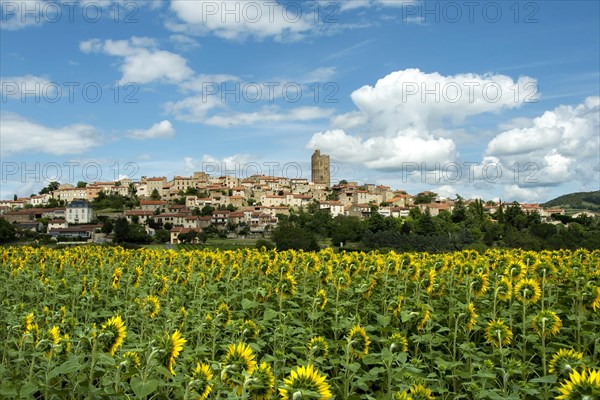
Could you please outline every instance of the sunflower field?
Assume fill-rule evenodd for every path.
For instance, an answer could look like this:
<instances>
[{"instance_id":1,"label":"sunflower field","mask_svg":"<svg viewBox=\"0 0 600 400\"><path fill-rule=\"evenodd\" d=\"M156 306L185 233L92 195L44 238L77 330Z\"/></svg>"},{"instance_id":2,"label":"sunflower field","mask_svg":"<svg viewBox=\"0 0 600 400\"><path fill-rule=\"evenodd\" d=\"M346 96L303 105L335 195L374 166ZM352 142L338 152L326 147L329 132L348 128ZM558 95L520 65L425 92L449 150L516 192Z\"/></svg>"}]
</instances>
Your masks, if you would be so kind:
<instances>
[{"instance_id":1,"label":"sunflower field","mask_svg":"<svg viewBox=\"0 0 600 400\"><path fill-rule=\"evenodd\" d=\"M482 254L472 251L443 254L411 253L354 253L241 250L127 250L117 247L84 246L65 249L22 247L0 247L0 352L0 399L34 399L372 399L600 399L600 251L552 251L489 250Z\"/></svg>"}]
</instances>

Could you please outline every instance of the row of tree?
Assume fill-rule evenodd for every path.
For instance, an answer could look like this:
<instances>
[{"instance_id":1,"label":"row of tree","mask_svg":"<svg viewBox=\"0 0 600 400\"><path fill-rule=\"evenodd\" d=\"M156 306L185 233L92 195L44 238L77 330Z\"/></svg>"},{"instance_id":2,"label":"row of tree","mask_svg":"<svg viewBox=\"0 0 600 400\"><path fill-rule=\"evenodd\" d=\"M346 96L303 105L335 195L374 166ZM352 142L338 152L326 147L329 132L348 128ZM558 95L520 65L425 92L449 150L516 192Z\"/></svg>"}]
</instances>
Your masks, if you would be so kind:
<instances>
[{"instance_id":1,"label":"row of tree","mask_svg":"<svg viewBox=\"0 0 600 400\"><path fill-rule=\"evenodd\" d=\"M517 202L501 208L492 215L485 213L482 201L472 202L467 206L459 196L452 212L443 211L433 218L428 209L422 213L418 207L412 208L407 218L382 217L373 206L370 218L364 219L351 216L338 216L333 219L327 210L319 210L317 205L312 205L305 211L293 213L289 216L279 215L280 223L272 234L272 240L277 247L283 249L292 248L310 250L318 248L318 243L330 239L333 246L348 247L364 250L379 249L394 249L398 251L425 251L436 252L460 250L466 248L484 249L490 247L521 248L533 250L568 248L572 249L581 248L600 249L600 219L583 216L576 218L559 215L553 215L558 224L542 222L539 213L525 213Z\"/></svg>"}]
</instances>

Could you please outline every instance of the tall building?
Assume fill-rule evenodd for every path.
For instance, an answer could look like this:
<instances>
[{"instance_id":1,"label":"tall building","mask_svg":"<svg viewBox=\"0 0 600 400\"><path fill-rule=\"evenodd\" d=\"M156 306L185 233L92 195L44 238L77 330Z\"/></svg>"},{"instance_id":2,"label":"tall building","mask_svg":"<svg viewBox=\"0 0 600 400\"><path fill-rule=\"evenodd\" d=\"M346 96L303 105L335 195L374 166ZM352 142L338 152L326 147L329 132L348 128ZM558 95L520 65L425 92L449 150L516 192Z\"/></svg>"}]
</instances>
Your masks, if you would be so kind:
<instances>
[{"instance_id":1,"label":"tall building","mask_svg":"<svg viewBox=\"0 0 600 400\"><path fill-rule=\"evenodd\" d=\"M317 183L324 183L328 187L330 187L330 160L329 155L321 155L318 149L313 153L311 160L311 164L312 182Z\"/></svg>"}]
</instances>

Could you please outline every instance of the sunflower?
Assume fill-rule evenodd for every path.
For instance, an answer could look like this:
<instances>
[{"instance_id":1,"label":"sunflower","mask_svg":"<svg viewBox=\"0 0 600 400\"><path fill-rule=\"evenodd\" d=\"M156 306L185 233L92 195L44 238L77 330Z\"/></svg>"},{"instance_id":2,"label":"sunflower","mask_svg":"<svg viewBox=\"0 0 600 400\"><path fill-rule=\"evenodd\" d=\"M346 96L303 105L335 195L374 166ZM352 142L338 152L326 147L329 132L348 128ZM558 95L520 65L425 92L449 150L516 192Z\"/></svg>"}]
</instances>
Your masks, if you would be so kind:
<instances>
[{"instance_id":1,"label":"sunflower","mask_svg":"<svg viewBox=\"0 0 600 400\"><path fill-rule=\"evenodd\" d=\"M429 308L426 304L420 304L419 306L418 304L419 311L415 313L418 315L418 320L417 329L418 331L422 331L429 320L431 315L431 312Z\"/></svg>"},{"instance_id":2,"label":"sunflower","mask_svg":"<svg viewBox=\"0 0 600 400\"><path fill-rule=\"evenodd\" d=\"M122 269L118 267L114 270L112 277L112 285L113 289L118 289L120 280L122 273Z\"/></svg>"},{"instance_id":3,"label":"sunflower","mask_svg":"<svg viewBox=\"0 0 600 400\"><path fill-rule=\"evenodd\" d=\"M67 354L69 353L71 349L71 345L70 336L69 334L65 333L62 338L62 342L64 343L63 348L63 354Z\"/></svg>"},{"instance_id":4,"label":"sunflower","mask_svg":"<svg viewBox=\"0 0 600 400\"><path fill-rule=\"evenodd\" d=\"M155 283L155 288L156 292L160 297L165 296L169 288L169 280L168 276L163 275L159 277L158 282Z\"/></svg>"},{"instance_id":5,"label":"sunflower","mask_svg":"<svg viewBox=\"0 0 600 400\"><path fill-rule=\"evenodd\" d=\"M186 339L182 337L180 331L176 330L172 335L167 336L164 344L165 356L165 363L167 368L172 375L175 375L174 366L176 362L174 361L179 355L183 349L184 345L187 341Z\"/></svg>"},{"instance_id":6,"label":"sunflower","mask_svg":"<svg viewBox=\"0 0 600 400\"><path fill-rule=\"evenodd\" d=\"M516 298L523 303L536 303L540 299L541 295L541 289L539 284L536 280L528 278L524 278L519 280L515 286L514 290Z\"/></svg>"},{"instance_id":7,"label":"sunflower","mask_svg":"<svg viewBox=\"0 0 600 400\"><path fill-rule=\"evenodd\" d=\"M139 266L137 266L135 270L135 273L133 281L133 287L136 288L138 287L141 280L141 275L142 277L143 272L142 268Z\"/></svg>"},{"instance_id":8,"label":"sunflower","mask_svg":"<svg viewBox=\"0 0 600 400\"><path fill-rule=\"evenodd\" d=\"M348 341L349 347L351 352L355 355L360 358L368 354L368 350L370 342L369 338L364 328L359 325L355 325L349 332Z\"/></svg>"},{"instance_id":9,"label":"sunflower","mask_svg":"<svg viewBox=\"0 0 600 400\"><path fill-rule=\"evenodd\" d=\"M253 351L247 344L240 342L237 344L230 344L227 349L225 356L221 363L223 367L221 374L221 378L224 384L237 390L238 397L241 395L243 386L245 379L244 374L251 375L255 370L257 365Z\"/></svg>"},{"instance_id":10,"label":"sunflower","mask_svg":"<svg viewBox=\"0 0 600 400\"><path fill-rule=\"evenodd\" d=\"M535 332L546 337L554 336L558 334L562 325L562 321L555 312L548 310L543 310L536 314L533 318L532 325Z\"/></svg>"},{"instance_id":11,"label":"sunflower","mask_svg":"<svg viewBox=\"0 0 600 400\"><path fill-rule=\"evenodd\" d=\"M253 339L257 338L260 330L257 324L252 320L245 320L241 325L240 329L243 337L251 338Z\"/></svg>"},{"instance_id":12,"label":"sunflower","mask_svg":"<svg viewBox=\"0 0 600 400\"><path fill-rule=\"evenodd\" d=\"M583 371L580 373L576 370L571 372L567 381L563 383L559 389L560 395L556 397L557 400L586 399L592 400L600 398L600 371L596 370L591 370Z\"/></svg>"},{"instance_id":13,"label":"sunflower","mask_svg":"<svg viewBox=\"0 0 600 400\"><path fill-rule=\"evenodd\" d=\"M320 289L317 293L315 300L315 304L320 310L324 309L328 301L327 294L325 290L324 289Z\"/></svg>"},{"instance_id":14,"label":"sunflower","mask_svg":"<svg viewBox=\"0 0 600 400\"><path fill-rule=\"evenodd\" d=\"M412 396L411 398L406 391L401 391L403 392L396 392L394 395L393 399L396 400L412 400Z\"/></svg>"},{"instance_id":15,"label":"sunflower","mask_svg":"<svg viewBox=\"0 0 600 400\"><path fill-rule=\"evenodd\" d=\"M471 287L476 297L479 297L486 293L489 287L489 280L488 275L482 272L480 272L473 277L473 281L471 283Z\"/></svg>"},{"instance_id":16,"label":"sunflower","mask_svg":"<svg viewBox=\"0 0 600 400\"><path fill-rule=\"evenodd\" d=\"M257 368L253 373L246 387L247 392L250 400L267 400L271 399L274 392L275 382L275 378L269 365L263 362Z\"/></svg>"},{"instance_id":17,"label":"sunflower","mask_svg":"<svg viewBox=\"0 0 600 400\"><path fill-rule=\"evenodd\" d=\"M507 267L505 269L504 274L510 277L514 281L518 281L522 279L525 275L527 271L527 268L525 264L519 261L513 261L508 263Z\"/></svg>"},{"instance_id":18,"label":"sunflower","mask_svg":"<svg viewBox=\"0 0 600 400\"><path fill-rule=\"evenodd\" d=\"M322 400L326 400L331 398L332 394L330 390L330 386L326 381L326 375L323 375L309 363L306 367L300 366L290 372L290 375L284 379L284 387L278 389L283 400L288 400L302 398L303 392L309 392L318 393L319 397L310 397Z\"/></svg>"},{"instance_id":19,"label":"sunflower","mask_svg":"<svg viewBox=\"0 0 600 400\"><path fill-rule=\"evenodd\" d=\"M212 391L212 387L211 382L213 378L213 373L212 369L209 364L201 363L203 364L197 363L196 367L192 371L192 376L193 380L191 388L199 395L201 400L207 399Z\"/></svg>"},{"instance_id":20,"label":"sunflower","mask_svg":"<svg viewBox=\"0 0 600 400\"><path fill-rule=\"evenodd\" d=\"M596 311L600 310L600 287L596 287L596 293L595 298L592 302L591 304L591 308L595 311Z\"/></svg>"},{"instance_id":21,"label":"sunflower","mask_svg":"<svg viewBox=\"0 0 600 400\"><path fill-rule=\"evenodd\" d=\"M513 286L509 278L505 276L501 276L503 277L498 281L496 288L497 297L502 301L508 301L511 299Z\"/></svg>"},{"instance_id":22,"label":"sunflower","mask_svg":"<svg viewBox=\"0 0 600 400\"><path fill-rule=\"evenodd\" d=\"M123 354L123 363L125 363L125 365L130 365L136 368L140 368L141 364L140 358L137 352L132 351L128 351L124 353Z\"/></svg>"},{"instance_id":23,"label":"sunflower","mask_svg":"<svg viewBox=\"0 0 600 400\"><path fill-rule=\"evenodd\" d=\"M559 349L552 357L549 363L549 372L552 374L561 375L565 376L570 373L578 367L583 365L582 359L583 357L583 353L576 351L572 349Z\"/></svg>"},{"instance_id":24,"label":"sunflower","mask_svg":"<svg viewBox=\"0 0 600 400\"><path fill-rule=\"evenodd\" d=\"M392 307L391 310L393 314L394 317L400 317L401 312L402 308L402 305L404 301L404 296L402 295L398 295L395 304L396 304L395 307Z\"/></svg>"},{"instance_id":25,"label":"sunflower","mask_svg":"<svg viewBox=\"0 0 600 400\"><path fill-rule=\"evenodd\" d=\"M424 279L425 288L425 292L430 295L432 294L436 280L436 272L435 268L431 268L428 272Z\"/></svg>"},{"instance_id":26,"label":"sunflower","mask_svg":"<svg viewBox=\"0 0 600 400\"><path fill-rule=\"evenodd\" d=\"M320 336L315 336L308 341L307 347L310 354L314 357L327 357L329 347L328 343L324 337Z\"/></svg>"},{"instance_id":27,"label":"sunflower","mask_svg":"<svg viewBox=\"0 0 600 400\"><path fill-rule=\"evenodd\" d=\"M389 339L389 349L392 353L399 352L407 352L408 348L408 342L407 337L399 333L393 333Z\"/></svg>"},{"instance_id":28,"label":"sunflower","mask_svg":"<svg viewBox=\"0 0 600 400\"><path fill-rule=\"evenodd\" d=\"M433 400L436 398L432 395L432 391L421 384L416 384L411 386L408 393L411 399L414 400Z\"/></svg>"},{"instance_id":29,"label":"sunflower","mask_svg":"<svg viewBox=\"0 0 600 400\"><path fill-rule=\"evenodd\" d=\"M511 343L513 335L512 331L508 328L502 320L499 319L490 321L486 329L486 338L487 342L495 346L499 347L503 346L507 346Z\"/></svg>"},{"instance_id":30,"label":"sunflower","mask_svg":"<svg viewBox=\"0 0 600 400\"><path fill-rule=\"evenodd\" d=\"M24 335L30 333L33 327L34 313L32 312L28 314L23 318L23 326L22 330Z\"/></svg>"},{"instance_id":31,"label":"sunflower","mask_svg":"<svg viewBox=\"0 0 600 400\"><path fill-rule=\"evenodd\" d=\"M464 330L468 332L470 332L474 327L475 326L478 315L475 311L475 307L474 303L471 303L467 306L466 311L466 315L467 319L464 326Z\"/></svg>"},{"instance_id":32,"label":"sunflower","mask_svg":"<svg viewBox=\"0 0 600 400\"><path fill-rule=\"evenodd\" d=\"M46 331L45 338L47 344L46 349L46 355L49 356L51 355L54 348L54 347L59 345L61 339L59 327L55 325Z\"/></svg>"},{"instance_id":33,"label":"sunflower","mask_svg":"<svg viewBox=\"0 0 600 400\"><path fill-rule=\"evenodd\" d=\"M216 312L215 313L215 319L222 327L226 327L231 321L232 316L231 311L229 307L226 303L221 303L217 308Z\"/></svg>"},{"instance_id":34,"label":"sunflower","mask_svg":"<svg viewBox=\"0 0 600 400\"><path fill-rule=\"evenodd\" d=\"M100 337L103 341L105 351L107 351L113 356L120 345L121 346L126 336L126 327L121 317L118 315L109 319L102 327L103 332Z\"/></svg>"},{"instance_id":35,"label":"sunflower","mask_svg":"<svg viewBox=\"0 0 600 400\"><path fill-rule=\"evenodd\" d=\"M291 297L296 294L297 288L297 283L293 276L289 273L286 273L278 283L276 289L276 293L281 295L283 299Z\"/></svg>"},{"instance_id":36,"label":"sunflower","mask_svg":"<svg viewBox=\"0 0 600 400\"><path fill-rule=\"evenodd\" d=\"M148 317L153 318L154 318L159 314L160 310L160 302L157 296L149 295L144 300L144 304L148 307L149 311Z\"/></svg>"},{"instance_id":37,"label":"sunflower","mask_svg":"<svg viewBox=\"0 0 600 400\"><path fill-rule=\"evenodd\" d=\"M349 274L345 271L339 271L333 276L334 282L336 289L341 291L346 289L350 286L351 282L351 278Z\"/></svg>"}]
</instances>

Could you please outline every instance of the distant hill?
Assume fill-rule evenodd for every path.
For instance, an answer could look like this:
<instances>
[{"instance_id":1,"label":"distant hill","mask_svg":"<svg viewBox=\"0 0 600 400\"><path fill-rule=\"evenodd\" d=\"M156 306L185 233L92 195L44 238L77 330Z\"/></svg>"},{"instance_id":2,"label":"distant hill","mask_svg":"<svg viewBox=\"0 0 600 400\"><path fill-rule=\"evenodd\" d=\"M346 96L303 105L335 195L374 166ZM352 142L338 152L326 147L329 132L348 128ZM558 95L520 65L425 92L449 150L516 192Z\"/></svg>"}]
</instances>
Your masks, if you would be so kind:
<instances>
[{"instance_id":1,"label":"distant hill","mask_svg":"<svg viewBox=\"0 0 600 400\"><path fill-rule=\"evenodd\" d=\"M547 202L541 205L546 208L563 208L569 210L588 210L598 212L600 212L600 191L595 191L591 192L580 192L563 195Z\"/></svg>"}]
</instances>

